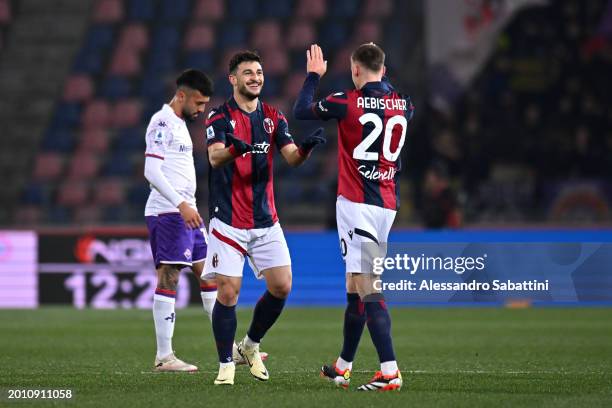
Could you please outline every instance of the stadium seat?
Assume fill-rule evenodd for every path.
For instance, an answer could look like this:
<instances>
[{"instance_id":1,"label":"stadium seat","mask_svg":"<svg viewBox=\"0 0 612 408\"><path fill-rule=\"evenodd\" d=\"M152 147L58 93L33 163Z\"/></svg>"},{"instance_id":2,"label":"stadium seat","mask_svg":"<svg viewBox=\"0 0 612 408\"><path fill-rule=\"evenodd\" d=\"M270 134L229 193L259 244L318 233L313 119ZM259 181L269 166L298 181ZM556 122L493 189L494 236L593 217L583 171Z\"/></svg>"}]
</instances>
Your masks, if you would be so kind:
<instances>
[{"instance_id":1,"label":"stadium seat","mask_svg":"<svg viewBox=\"0 0 612 408\"><path fill-rule=\"evenodd\" d=\"M90 152L77 152L72 158L67 175L68 179L73 180L87 180L96 176L99 168L99 161L96 155Z\"/></svg>"},{"instance_id":2,"label":"stadium seat","mask_svg":"<svg viewBox=\"0 0 612 408\"><path fill-rule=\"evenodd\" d=\"M330 7L329 11L328 16L337 19L349 19L354 17L357 13L359 9L359 2L354 0L335 0L330 2Z\"/></svg>"},{"instance_id":3,"label":"stadium seat","mask_svg":"<svg viewBox=\"0 0 612 408\"><path fill-rule=\"evenodd\" d=\"M365 0L365 4L362 8L364 17L382 18L390 16L393 11L393 0Z\"/></svg>"},{"instance_id":4,"label":"stadium seat","mask_svg":"<svg viewBox=\"0 0 612 408\"><path fill-rule=\"evenodd\" d=\"M103 57L101 53L97 51L82 50L77 54L74 65L73 70L75 73L96 74L101 73L103 66Z\"/></svg>"},{"instance_id":5,"label":"stadium seat","mask_svg":"<svg viewBox=\"0 0 612 408\"><path fill-rule=\"evenodd\" d=\"M258 2L251 0L229 0L228 2L229 14L231 18L238 20L255 20L258 16L258 10L259 6Z\"/></svg>"},{"instance_id":6,"label":"stadium seat","mask_svg":"<svg viewBox=\"0 0 612 408\"><path fill-rule=\"evenodd\" d=\"M379 23L377 21L369 20L359 22L355 28L355 32L352 36L352 41L357 45L362 44L368 42L372 42L376 43L380 42L381 38L381 32Z\"/></svg>"},{"instance_id":7,"label":"stadium seat","mask_svg":"<svg viewBox=\"0 0 612 408\"><path fill-rule=\"evenodd\" d=\"M11 22L12 18L12 14L11 5L9 0L0 0L0 24L4 25L8 25Z\"/></svg>"},{"instance_id":8,"label":"stadium seat","mask_svg":"<svg viewBox=\"0 0 612 408\"><path fill-rule=\"evenodd\" d=\"M68 207L82 206L87 202L89 194L89 185L85 182L77 182L73 180L67 180L61 184L58 190L56 203L61 206Z\"/></svg>"},{"instance_id":9,"label":"stadium seat","mask_svg":"<svg viewBox=\"0 0 612 408\"><path fill-rule=\"evenodd\" d=\"M24 189L22 193L21 202L22 204L39 206L42 205L47 205L49 202L49 187L43 184L36 182L30 182Z\"/></svg>"},{"instance_id":10,"label":"stadium seat","mask_svg":"<svg viewBox=\"0 0 612 408\"><path fill-rule=\"evenodd\" d=\"M100 207L94 204L87 204L84 206L80 206L74 209L74 213L71 221L80 225L88 225L97 224L101 222L102 216L102 211Z\"/></svg>"},{"instance_id":11,"label":"stadium seat","mask_svg":"<svg viewBox=\"0 0 612 408\"><path fill-rule=\"evenodd\" d=\"M132 94L132 87L131 83L128 79L124 77L114 76L110 76L105 79L100 89L99 95L110 100L115 100L128 97Z\"/></svg>"},{"instance_id":12,"label":"stadium seat","mask_svg":"<svg viewBox=\"0 0 612 408\"><path fill-rule=\"evenodd\" d=\"M135 51L141 51L147 49L149 44L149 39L147 27L141 23L133 23L127 25L122 29L117 46L117 48L123 49L127 49Z\"/></svg>"},{"instance_id":13,"label":"stadium seat","mask_svg":"<svg viewBox=\"0 0 612 408\"><path fill-rule=\"evenodd\" d=\"M282 75L286 73L288 69L289 65L288 57L285 49L275 48L271 49L264 50L262 54L262 58L264 73L270 75Z\"/></svg>"},{"instance_id":14,"label":"stadium seat","mask_svg":"<svg viewBox=\"0 0 612 408\"><path fill-rule=\"evenodd\" d=\"M33 180L40 181L46 181L58 179L62 173L64 165L64 160L62 155L56 152L42 152L35 157L34 170L32 176Z\"/></svg>"},{"instance_id":15,"label":"stadium seat","mask_svg":"<svg viewBox=\"0 0 612 408\"><path fill-rule=\"evenodd\" d=\"M152 48L145 65L145 74L169 75L173 75L177 68L177 51L173 48Z\"/></svg>"},{"instance_id":16,"label":"stadium seat","mask_svg":"<svg viewBox=\"0 0 612 408\"><path fill-rule=\"evenodd\" d=\"M278 22L269 20L260 23L256 23L251 34L251 47L260 50L279 47L281 42L281 31Z\"/></svg>"},{"instance_id":17,"label":"stadium seat","mask_svg":"<svg viewBox=\"0 0 612 408\"><path fill-rule=\"evenodd\" d=\"M283 20L291 17L293 5L293 0L276 0L274 1L263 1L260 3L262 16L265 16L269 18L279 19Z\"/></svg>"},{"instance_id":18,"label":"stadium seat","mask_svg":"<svg viewBox=\"0 0 612 408\"><path fill-rule=\"evenodd\" d=\"M118 132L113 144L113 151L122 153L123 154L139 153L144 155L145 149L146 149L145 138L146 129L143 128L139 127L124 128Z\"/></svg>"},{"instance_id":19,"label":"stadium seat","mask_svg":"<svg viewBox=\"0 0 612 408\"><path fill-rule=\"evenodd\" d=\"M127 199L129 204L136 206L140 206L144 207L150 193L150 188L149 184L146 180L142 180L142 182L134 182L130 188L127 195Z\"/></svg>"},{"instance_id":20,"label":"stadium seat","mask_svg":"<svg viewBox=\"0 0 612 408\"><path fill-rule=\"evenodd\" d=\"M339 50L334 53L333 60L329 62L330 66L328 66L329 72L333 74L346 75L350 75L350 57L355 46L347 46Z\"/></svg>"},{"instance_id":21,"label":"stadium seat","mask_svg":"<svg viewBox=\"0 0 612 408\"><path fill-rule=\"evenodd\" d=\"M326 0L299 0L296 9L295 16L301 19L313 19L317 20L323 18L327 14L326 4Z\"/></svg>"},{"instance_id":22,"label":"stadium seat","mask_svg":"<svg viewBox=\"0 0 612 408\"><path fill-rule=\"evenodd\" d=\"M124 152L116 152L112 156L108 158L104 166L103 175L106 176L115 176L119 177L124 176L132 176L134 173L134 166L130 156L131 155Z\"/></svg>"},{"instance_id":23,"label":"stadium seat","mask_svg":"<svg viewBox=\"0 0 612 408\"><path fill-rule=\"evenodd\" d=\"M335 21L335 22L329 24L325 24L321 29L319 37L319 42L322 48L329 53L334 50L346 44L348 40L348 33L347 29L346 24Z\"/></svg>"},{"instance_id":24,"label":"stadium seat","mask_svg":"<svg viewBox=\"0 0 612 408\"><path fill-rule=\"evenodd\" d=\"M210 24L200 23L189 28L185 36L184 49L189 51L194 50L206 50L211 49L214 45L215 40L213 27Z\"/></svg>"},{"instance_id":25,"label":"stadium seat","mask_svg":"<svg viewBox=\"0 0 612 408\"><path fill-rule=\"evenodd\" d=\"M42 144L42 148L44 151L63 152L67 153L73 150L75 145L75 141L73 131L70 129L59 127L52 127L45 132Z\"/></svg>"},{"instance_id":26,"label":"stadium seat","mask_svg":"<svg viewBox=\"0 0 612 408\"><path fill-rule=\"evenodd\" d=\"M130 0L128 7L128 19L138 21L149 21L153 19L155 15L155 10L156 0Z\"/></svg>"},{"instance_id":27,"label":"stadium seat","mask_svg":"<svg viewBox=\"0 0 612 408\"><path fill-rule=\"evenodd\" d=\"M287 76L284 85L283 93L284 97L290 101L295 101L302 87L305 78L305 74L303 70L298 72L294 72Z\"/></svg>"},{"instance_id":28,"label":"stadium seat","mask_svg":"<svg viewBox=\"0 0 612 408\"><path fill-rule=\"evenodd\" d=\"M208 72L212 71L214 68L214 55L212 51L194 51L186 54L183 61L183 68L193 68Z\"/></svg>"},{"instance_id":29,"label":"stadium seat","mask_svg":"<svg viewBox=\"0 0 612 408\"><path fill-rule=\"evenodd\" d=\"M264 73L266 73L265 78L265 85L263 88L262 94L263 98L274 97L281 93L281 84L282 84L280 75L274 75L268 72L266 64L266 68L264 68Z\"/></svg>"},{"instance_id":30,"label":"stadium seat","mask_svg":"<svg viewBox=\"0 0 612 408\"><path fill-rule=\"evenodd\" d=\"M107 179L103 179L97 182L94 191L93 203L96 204L105 206L122 204L125 199L124 185L118 178L109 178Z\"/></svg>"},{"instance_id":31,"label":"stadium seat","mask_svg":"<svg viewBox=\"0 0 612 408\"><path fill-rule=\"evenodd\" d=\"M191 7L190 0L174 0L170 1L161 1L161 11L160 16L162 20L177 21L187 20L189 16L191 11Z\"/></svg>"},{"instance_id":32,"label":"stadium seat","mask_svg":"<svg viewBox=\"0 0 612 408\"><path fill-rule=\"evenodd\" d=\"M308 21L295 21L294 23L289 25L286 41L286 45L290 50L297 49L305 51L309 45L316 42L316 31L314 25Z\"/></svg>"},{"instance_id":33,"label":"stadium seat","mask_svg":"<svg viewBox=\"0 0 612 408\"><path fill-rule=\"evenodd\" d=\"M123 4L122 0L97 0L94 7L93 15L92 19L94 23L116 23L122 20L124 15Z\"/></svg>"},{"instance_id":34,"label":"stadium seat","mask_svg":"<svg viewBox=\"0 0 612 408\"><path fill-rule=\"evenodd\" d=\"M100 154L104 153L108 150L109 144L109 138L108 131L98 128L88 128L81 131L80 143L78 147L78 152L87 153L93 153Z\"/></svg>"},{"instance_id":35,"label":"stadium seat","mask_svg":"<svg viewBox=\"0 0 612 408\"><path fill-rule=\"evenodd\" d=\"M84 128L94 127L98 127L105 128L110 123L110 119L111 109L107 101L97 99L92 101L87 104L84 110L82 117L82 124Z\"/></svg>"},{"instance_id":36,"label":"stadium seat","mask_svg":"<svg viewBox=\"0 0 612 408\"><path fill-rule=\"evenodd\" d=\"M64 89L63 100L67 102L80 102L87 101L92 98L94 91L94 85L90 76L86 74L75 74L68 78L65 84Z\"/></svg>"},{"instance_id":37,"label":"stadium seat","mask_svg":"<svg viewBox=\"0 0 612 408\"><path fill-rule=\"evenodd\" d=\"M244 48L246 44L247 35L246 30L244 24L236 23L229 23L227 24L220 25L220 33L217 37L217 48L221 50L229 48Z\"/></svg>"},{"instance_id":38,"label":"stadium seat","mask_svg":"<svg viewBox=\"0 0 612 408\"><path fill-rule=\"evenodd\" d=\"M61 102L57 104L53 120L53 123L59 127L70 128L76 127L79 123L82 112L82 105L77 102Z\"/></svg>"},{"instance_id":39,"label":"stadium seat","mask_svg":"<svg viewBox=\"0 0 612 408\"><path fill-rule=\"evenodd\" d=\"M216 21L221 20L224 16L224 4L223 0L197 0L195 7L194 16L196 21Z\"/></svg>"},{"instance_id":40,"label":"stadium seat","mask_svg":"<svg viewBox=\"0 0 612 408\"><path fill-rule=\"evenodd\" d=\"M151 47L153 51L160 49L169 50L175 50L178 48L180 41L180 36L181 36L179 27L174 25L161 25L154 30L152 38Z\"/></svg>"},{"instance_id":41,"label":"stadium seat","mask_svg":"<svg viewBox=\"0 0 612 408\"><path fill-rule=\"evenodd\" d=\"M20 206L16 211L14 216L16 225L23 226L39 226L43 218L43 211L41 207L32 205L26 206Z\"/></svg>"},{"instance_id":42,"label":"stadium seat","mask_svg":"<svg viewBox=\"0 0 612 408\"><path fill-rule=\"evenodd\" d=\"M131 76L141 72L141 63L139 54L127 49L117 49L111 61L109 72L111 75L126 76Z\"/></svg>"},{"instance_id":43,"label":"stadium seat","mask_svg":"<svg viewBox=\"0 0 612 408\"><path fill-rule=\"evenodd\" d=\"M111 118L111 125L117 128L132 127L140 123L140 120L142 108L140 102L133 100L124 100L118 101L112 109Z\"/></svg>"}]
</instances>

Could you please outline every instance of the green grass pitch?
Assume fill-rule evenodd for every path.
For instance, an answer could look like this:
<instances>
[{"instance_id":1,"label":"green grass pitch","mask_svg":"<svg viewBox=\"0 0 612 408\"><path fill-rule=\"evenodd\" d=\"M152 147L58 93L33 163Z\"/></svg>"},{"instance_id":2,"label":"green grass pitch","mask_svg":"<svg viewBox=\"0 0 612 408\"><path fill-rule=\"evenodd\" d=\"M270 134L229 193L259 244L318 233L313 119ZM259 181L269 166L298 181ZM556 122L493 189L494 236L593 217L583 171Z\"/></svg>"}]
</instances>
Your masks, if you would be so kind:
<instances>
[{"instance_id":1,"label":"green grass pitch","mask_svg":"<svg viewBox=\"0 0 612 408\"><path fill-rule=\"evenodd\" d=\"M355 388L370 377L379 364L366 329L357 355L351 389L344 391L319 378L318 367L336 357L340 349L343 309L288 308L264 340L262 349L272 354L267 366L271 376L270 382L262 383L252 378L244 366L238 367L235 386L220 388L212 385L217 369L216 354L210 326L200 308L179 309L173 345L180 357L199 366L198 374L155 373L151 371L155 347L151 312L144 310L75 310L67 308L48 308L32 311L0 310L0 351L2 366L0 370L0 406L149 407L165 406L182 407L307 406L438 407L442 406L463 407L582 407L612 407L612 310L601 308L571 309L567 308L531 309L464 308L448 309L394 308L392 312L395 347L405 385L400 393L357 393ZM44 389L72 389L73 400L7 400L8 389ZM251 309L240 309L238 335L243 336L250 317Z\"/></svg>"}]
</instances>

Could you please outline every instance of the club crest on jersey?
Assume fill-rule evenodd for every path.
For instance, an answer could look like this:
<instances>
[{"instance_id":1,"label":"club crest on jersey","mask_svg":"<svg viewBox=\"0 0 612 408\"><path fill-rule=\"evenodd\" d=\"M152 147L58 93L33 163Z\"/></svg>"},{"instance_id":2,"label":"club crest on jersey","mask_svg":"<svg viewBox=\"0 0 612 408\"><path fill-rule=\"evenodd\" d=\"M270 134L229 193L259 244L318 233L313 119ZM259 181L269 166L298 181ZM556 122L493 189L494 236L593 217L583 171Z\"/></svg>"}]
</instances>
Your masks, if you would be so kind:
<instances>
[{"instance_id":1,"label":"club crest on jersey","mask_svg":"<svg viewBox=\"0 0 612 408\"><path fill-rule=\"evenodd\" d=\"M263 126L266 133L271 134L273 133L274 129L274 122L269 118L265 118L263 122Z\"/></svg>"},{"instance_id":2,"label":"club crest on jersey","mask_svg":"<svg viewBox=\"0 0 612 408\"><path fill-rule=\"evenodd\" d=\"M192 254L190 249L186 249L184 253L185 258L189 260L190 259L191 259Z\"/></svg>"}]
</instances>

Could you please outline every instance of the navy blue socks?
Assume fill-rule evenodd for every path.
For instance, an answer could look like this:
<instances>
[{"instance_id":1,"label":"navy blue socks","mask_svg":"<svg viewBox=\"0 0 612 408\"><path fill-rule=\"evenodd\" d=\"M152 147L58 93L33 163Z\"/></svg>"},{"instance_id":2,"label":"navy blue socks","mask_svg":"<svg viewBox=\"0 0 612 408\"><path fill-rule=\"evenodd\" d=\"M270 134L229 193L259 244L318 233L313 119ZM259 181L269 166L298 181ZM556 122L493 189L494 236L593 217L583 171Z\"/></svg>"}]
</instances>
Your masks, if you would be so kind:
<instances>
[{"instance_id":1,"label":"navy blue socks","mask_svg":"<svg viewBox=\"0 0 612 408\"><path fill-rule=\"evenodd\" d=\"M232 354L232 349L237 326L236 310L236 306L226 306L222 304L217 300L215 303L212 314L212 326L217 348L220 363L229 363L233 361Z\"/></svg>"},{"instance_id":2,"label":"navy blue socks","mask_svg":"<svg viewBox=\"0 0 612 408\"><path fill-rule=\"evenodd\" d=\"M342 351L340 357L347 362L353 362L366 321L365 306L357 293L347 293L347 306L345 312L343 333L344 339Z\"/></svg>"},{"instance_id":3,"label":"navy blue socks","mask_svg":"<svg viewBox=\"0 0 612 408\"><path fill-rule=\"evenodd\" d=\"M285 299L281 299L274 296L267 290L259 300L255 307L252 321L249 329L247 333L249 338L255 343L259 343L266 333L276 321L280 315L285 305Z\"/></svg>"}]
</instances>

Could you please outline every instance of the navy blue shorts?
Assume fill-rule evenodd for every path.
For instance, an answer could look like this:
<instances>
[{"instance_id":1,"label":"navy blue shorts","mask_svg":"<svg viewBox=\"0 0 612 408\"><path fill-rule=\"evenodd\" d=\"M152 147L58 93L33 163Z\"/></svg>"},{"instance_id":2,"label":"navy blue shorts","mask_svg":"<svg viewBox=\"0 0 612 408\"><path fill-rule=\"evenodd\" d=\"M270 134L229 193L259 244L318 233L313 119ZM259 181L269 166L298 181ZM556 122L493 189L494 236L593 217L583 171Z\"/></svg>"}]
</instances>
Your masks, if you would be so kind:
<instances>
[{"instance_id":1,"label":"navy blue shorts","mask_svg":"<svg viewBox=\"0 0 612 408\"><path fill-rule=\"evenodd\" d=\"M156 268L161 264L177 264L190 266L194 263L201 262L205 260L207 253L207 239L206 230L203 225L197 229L191 229L184 222L179 213L168 213L155 216L146 216L146 221L149 232L150 243Z\"/></svg>"}]
</instances>

